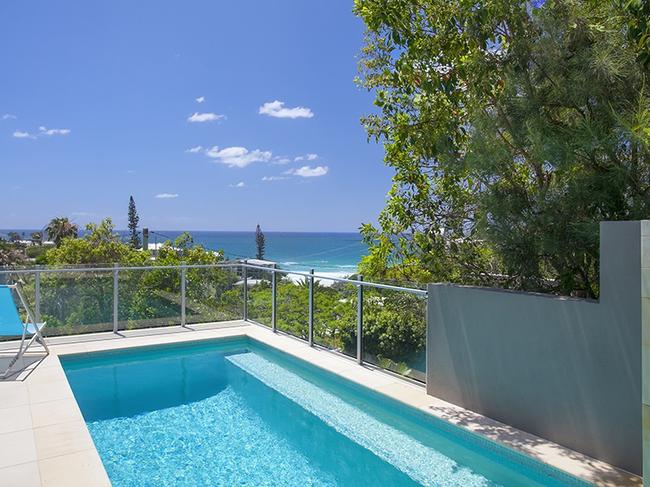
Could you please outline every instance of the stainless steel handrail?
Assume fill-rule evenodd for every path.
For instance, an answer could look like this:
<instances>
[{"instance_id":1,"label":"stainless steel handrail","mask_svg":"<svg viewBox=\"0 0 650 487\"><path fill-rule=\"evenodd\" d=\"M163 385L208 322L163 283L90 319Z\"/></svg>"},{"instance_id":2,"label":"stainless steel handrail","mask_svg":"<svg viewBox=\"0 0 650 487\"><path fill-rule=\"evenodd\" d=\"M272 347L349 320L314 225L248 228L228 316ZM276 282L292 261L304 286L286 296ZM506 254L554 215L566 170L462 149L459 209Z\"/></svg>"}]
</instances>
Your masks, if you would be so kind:
<instances>
[{"instance_id":1,"label":"stainless steel handrail","mask_svg":"<svg viewBox=\"0 0 650 487\"><path fill-rule=\"evenodd\" d=\"M169 265L163 266L151 265L149 266L121 266L99 267L82 267L72 268L68 267L56 268L39 267L27 269L26 268L6 269L0 269L0 275L11 274L31 274L38 270L40 273L55 273L78 272L106 272L116 270L145 270L168 269L181 269L184 265ZM201 268L230 267L238 267L245 264L233 263L222 263L218 264L187 264L186 267Z\"/></svg>"},{"instance_id":2,"label":"stainless steel handrail","mask_svg":"<svg viewBox=\"0 0 650 487\"><path fill-rule=\"evenodd\" d=\"M37 271L42 274L56 273L93 272L107 272L136 270L149 271L165 269L177 269L181 270L184 266L186 269L219 268L240 268L255 269L273 273L288 275L296 275L304 277L308 280L312 278L317 279L345 283L357 286L360 285L360 281L346 278L322 275L299 271L295 271L255 265L244 263L221 263L219 264L197 264L175 265L158 266L154 265L150 266L123 266L101 267L67 268L48 268L42 267L31 269L6 269L0 270L0 275L15 274L33 274ZM363 281L363 286L389 290L400 291L427 297L427 291L422 289L404 287L367 281Z\"/></svg>"},{"instance_id":3,"label":"stainless steel handrail","mask_svg":"<svg viewBox=\"0 0 650 487\"><path fill-rule=\"evenodd\" d=\"M295 271L280 269L275 269L270 267L258 266L250 264L231 264L234 265L243 265L249 268L262 270L287 275L296 275L304 277L308 279L312 278L331 281L351 284L356 286L361 285L365 287L369 287L406 292L427 297L427 291L422 289L413 288L370 282L372 281L360 281L351 279L329 276L308 273L308 272Z\"/></svg>"}]
</instances>

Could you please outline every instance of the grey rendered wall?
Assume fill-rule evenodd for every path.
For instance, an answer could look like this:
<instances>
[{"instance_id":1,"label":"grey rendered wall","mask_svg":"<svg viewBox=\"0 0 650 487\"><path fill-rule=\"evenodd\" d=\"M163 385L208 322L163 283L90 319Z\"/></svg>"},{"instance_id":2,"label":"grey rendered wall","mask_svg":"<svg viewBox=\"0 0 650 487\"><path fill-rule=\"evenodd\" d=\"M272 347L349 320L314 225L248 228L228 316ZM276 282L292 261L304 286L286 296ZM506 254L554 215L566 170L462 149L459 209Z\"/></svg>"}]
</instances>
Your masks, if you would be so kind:
<instances>
[{"instance_id":1,"label":"grey rendered wall","mask_svg":"<svg viewBox=\"0 0 650 487\"><path fill-rule=\"evenodd\" d=\"M602 222L601 227L601 296L599 302L463 286L429 285L427 352L427 389L428 393L638 474L642 470L641 346L641 229L650 228L647 222Z\"/></svg>"}]
</instances>

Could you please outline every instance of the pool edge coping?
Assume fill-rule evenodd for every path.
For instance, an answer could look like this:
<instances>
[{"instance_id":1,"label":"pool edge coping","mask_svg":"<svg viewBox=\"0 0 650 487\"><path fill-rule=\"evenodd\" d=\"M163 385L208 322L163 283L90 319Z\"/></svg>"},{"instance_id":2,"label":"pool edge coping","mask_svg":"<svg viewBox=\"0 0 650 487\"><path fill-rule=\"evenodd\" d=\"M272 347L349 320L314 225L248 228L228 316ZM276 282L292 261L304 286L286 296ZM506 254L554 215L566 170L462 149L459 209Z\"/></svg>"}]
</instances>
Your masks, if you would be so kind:
<instances>
[{"instance_id":1,"label":"pool edge coping","mask_svg":"<svg viewBox=\"0 0 650 487\"><path fill-rule=\"evenodd\" d=\"M13 407L30 409L31 427L21 431L31 431L34 439L34 459L8 466L0 466L0 480L7 470L31 463L38 467L39 481L23 485L110 485L110 481L84 421L58 357L68 355L233 337L246 337L264 344L420 411L516 453L524 455L569 475L598 486L642 486L642 478L605 463L437 398L426 394L424 387L371 366L360 366L352 359L319 347L313 347L292 337L275 333L261 325L235 320L230 327L204 328L200 324L188 333L164 333L122 337L103 340L51 344L52 353L32 368L23 381L0 381L0 397L3 397L4 387L14 383L16 391L22 388L27 390L27 400ZM43 425L42 412L35 414L33 409L40 410L57 401L60 407L67 407L68 411L57 411L64 421ZM86 455L80 468L73 468L76 464L66 464L80 458L80 452ZM63 453L53 456L50 451L60 445ZM90 482L83 476L89 473L99 475ZM5 436L13 434L0 432L0 447ZM66 478L65 483L55 482L62 475ZM6 406L0 405L0 415Z\"/></svg>"}]
</instances>

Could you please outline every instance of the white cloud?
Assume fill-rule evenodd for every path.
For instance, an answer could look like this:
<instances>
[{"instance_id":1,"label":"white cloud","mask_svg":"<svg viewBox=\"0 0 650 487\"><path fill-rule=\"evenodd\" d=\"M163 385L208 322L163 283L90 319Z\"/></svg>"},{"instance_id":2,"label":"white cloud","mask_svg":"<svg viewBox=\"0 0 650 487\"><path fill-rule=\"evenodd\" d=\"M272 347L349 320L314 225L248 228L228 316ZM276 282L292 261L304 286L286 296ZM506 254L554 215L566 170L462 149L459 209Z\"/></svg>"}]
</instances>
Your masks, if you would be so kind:
<instances>
[{"instance_id":1,"label":"white cloud","mask_svg":"<svg viewBox=\"0 0 650 487\"><path fill-rule=\"evenodd\" d=\"M72 131L66 128L62 129L49 129L43 125L38 128L38 133L34 134L30 133L26 131L17 130L12 133L13 137L18 138L29 138L34 139L38 137L51 136L60 136L67 135Z\"/></svg>"},{"instance_id":2,"label":"white cloud","mask_svg":"<svg viewBox=\"0 0 650 487\"><path fill-rule=\"evenodd\" d=\"M291 162L291 159L290 159L286 157L274 156L272 162L274 164L282 165L287 164Z\"/></svg>"},{"instance_id":3,"label":"white cloud","mask_svg":"<svg viewBox=\"0 0 650 487\"><path fill-rule=\"evenodd\" d=\"M262 176L262 181L268 181L266 182L275 181L284 180L288 178L284 176L264 176L263 178Z\"/></svg>"},{"instance_id":4,"label":"white cloud","mask_svg":"<svg viewBox=\"0 0 650 487\"><path fill-rule=\"evenodd\" d=\"M229 185L230 187L235 188L241 188L245 187L245 183L243 181L237 182L239 183Z\"/></svg>"},{"instance_id":5,"label":"white cloud","mask_svg":"<svg viewBox=\"0 0 650 487\"><path fill-rule=\"evenodd\" d=\"M188 122L208 122L217 121L224 118L226 116L217 114L211 112L201 113L195 112L194 114L190 115L187 119Z\"/></svg>"},{"instance_id":6,"label":"white cloud","mask_svg":"<svg viewBox=\"0 0 650 487\"><path fill-rule=\"evenodd\" d=\"M197 103L203 103L205 101L205 97L204 96L200 96L195 99Z\"/></svg>"},{"instance_id":7,"label":"white cloud","mask_svg":"<svg viewBox=\"0 0 650 487\"><path fill-rule=\"evenodd\" d=\"M179 195L180 194L172 193L160 193L155 195L155 198L162 199L173 199L178 197Z\"/></svg>"},{"instance_id":8,"label":"white cloud","mask_svg":"<svg viewBox=\"0 0 650 487\"><path fill-rule=\"evenodd\" d=\"M312 167L308 166L304 166L297 169L291 169L285 173L301 177L317 177L326 175L330 169L326 166L320 166Z\"/></svg>"},{"instance_id":9,"label":"white cloud","mask_svg":"<svg viewBox=\"0 0 650 487\"><path fill-rule=\"evenodd\" d=\"M309 153L304 155L298 156L294 158L294 162L305 161L303 160L309 161L313 161L319 158L318 154L313 153Z\"/></svg>"},{"instance_id":10,"label":"white cloud","mask_svg":"<svg viewBox=\"0 0 650 487\"><path fill-rule=\"evenodd\" d=\"M259 114L266 115L277 118L288 118L292 119L299 118L312 118L314 115L310 108L304 107L296 107L290 108L284 107L284 102L276 100L272 102L265 102L259 109Z\"/></svg>"},{"instance_id":11,"label":"white cloud","mask_svg":"<svg viewBox=\"0 0 650 487\"><path fill-rule=\"evenodd\" d=\"M39 126L40 135L52 136L55 135L67 135L72 131L69 129L48 129L44 126Z\"/></svg>"},{"instance_id":12,"label":"white cloud","mask_svg":"<svg viewBox=\"0 0 650 487\"><path fill-rule=\"evenodd\" d=\"M199 145L188 149L184 152L191 153L198 153L202 151L203 151L203 147Z\"/></svg>"},{"instance_id":13,"label":"white cloud","mask_svg":"<svg viewBox=\"0 0 650 487\"><path fill-rule=\"evenodd\" d=\"M4 113L6 114L2 115L2 120L16 119L17 117L15 115L8 113Z\"/></svg>"},{"instance_id":14,"label":"white cloud","mask_svg":"<svg viewBox=\"0 0 650 487\"><path fill-rule=\"evenodd\" d=\"M254 162L267 162L271 160L273 154L269 151L262 151L257 149L250 151L243 147L228 147L220 150L218 146L214 146L206 151L206 155L220 163L226 164L231 167L245 167Z\"/></svg>"}]
</instances>

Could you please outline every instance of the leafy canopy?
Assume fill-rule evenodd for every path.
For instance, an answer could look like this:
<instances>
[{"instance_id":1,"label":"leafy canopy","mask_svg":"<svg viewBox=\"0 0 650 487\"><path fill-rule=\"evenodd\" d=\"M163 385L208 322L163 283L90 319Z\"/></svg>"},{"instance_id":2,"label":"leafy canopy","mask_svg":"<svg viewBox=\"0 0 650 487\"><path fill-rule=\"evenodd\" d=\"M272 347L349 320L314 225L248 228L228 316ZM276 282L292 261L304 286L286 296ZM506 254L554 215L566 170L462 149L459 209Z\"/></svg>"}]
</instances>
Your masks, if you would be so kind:
<instances>
[{"instance_id":1,"label":"leafy canopy","mask_svg":"<svg viewBox=\"0 0 650 487\"><path fill-rule=\"evenodd\" d=\"M364 225L361 230L372 245L370 255L363 260L360 272L381 277L453 281L566 293L598 294L598 221L647 218L650 202L650 173L648 165L650 137L650 101L646 87L648 74L640 50L646 38L630 31L639 22L634 10L618 1L582 0L553 0L517 3L507 0L355 0L355 10L368 27L358 83L373 91L378 111L362 120L370 137L384 142L386 163L396 170L386 207L379 218L380 228Z\"/></svg>"},{"instance_id":2,"label":"leafy canopy","mask_svg":"<svg viewBox=\"0 0 650 487\"><path fill-rule=\"evenodd\" d=\"M86 234L81 238L64 238L57 247L48 250L45 254L43 260L46 265L78 264L106 264L119 263L125 265L146 265L151 255L147 252L138 250L123 242L114 230L114 225L109 217L98 224L91 223L85 226Z\"/></svg>"}]
</instances>

